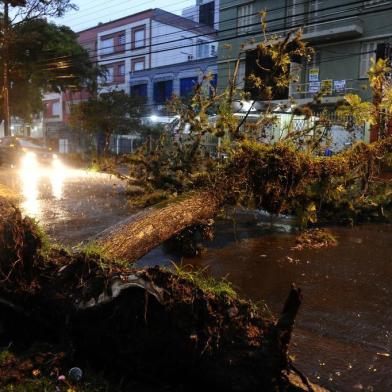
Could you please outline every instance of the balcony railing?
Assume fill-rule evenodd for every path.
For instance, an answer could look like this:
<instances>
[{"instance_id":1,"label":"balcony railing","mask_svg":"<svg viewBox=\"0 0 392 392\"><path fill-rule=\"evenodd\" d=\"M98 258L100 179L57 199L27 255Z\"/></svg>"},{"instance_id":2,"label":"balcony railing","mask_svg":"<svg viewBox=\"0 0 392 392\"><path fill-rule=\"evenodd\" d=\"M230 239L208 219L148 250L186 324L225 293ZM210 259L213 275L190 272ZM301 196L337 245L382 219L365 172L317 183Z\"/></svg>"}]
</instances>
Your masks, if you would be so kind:
<instances>
[{"instance_id":1,"label":"balcony railing","mask_svg":"<svg viewBox=\"0 0 392 392\"><path fill-rule=\"evenodd\" d=\"M315 95L320 94L324 97L334 98L338 98L350 93L356 94L360 94L364 92L368 87L365 81L355 80L323 80L319 82L311 82L300 84L295 84L291 85L290 92L290 96L296 100L303 99L312 99Z\"/></svg>"},{"instance_id":2,"label":"balcony railing","mask_svg":"<svg viewBox=\"0 0 392 392\"><path fill-rule=\"evenodd\" d=\"M362 35L364 31L364 22L358 17L351 17L340 20L325 22L321 22L310 25L304 29L303 36L304 40L310 42L318 42L330 40L337 40L357 37Z\"/></svg>"}]
</instances>

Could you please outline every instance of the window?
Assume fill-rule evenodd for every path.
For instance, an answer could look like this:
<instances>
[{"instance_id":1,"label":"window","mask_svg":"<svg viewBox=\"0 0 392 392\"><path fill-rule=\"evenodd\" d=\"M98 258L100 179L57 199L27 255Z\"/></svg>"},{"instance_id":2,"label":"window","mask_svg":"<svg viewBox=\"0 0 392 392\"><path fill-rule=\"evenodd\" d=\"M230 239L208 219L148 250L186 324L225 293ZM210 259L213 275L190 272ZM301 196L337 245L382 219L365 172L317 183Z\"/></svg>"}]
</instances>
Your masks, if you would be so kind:
<instances>
[{"instance_id":1,"label":"window","mask_svg":"<svg viewBox=\"0 0 392 392\"><path fill-rule=\"evenodd\" d=\"M215 45L211 45L210 49L210 53L212 57L216 56L217 55L216 51L216 47Z\"/></svg>"},{"instance_id":2,"label":"window","mask_svg":"<svg viewBox=\"0 0 392 392\"><path fill-rule=\"evenodd\" d=\"M180 79L180 96L183 97L188 97L193 94L194 88L198 82L198 77L187 77L189 78L184 78Z\"/></svg>"},{"instance_id":3,"label":"window","mask_svg":"<svg viewBox=\"0 0 392 392\"><path fill-rule=\"evenodd\" d=\"M52 115L55 116L60 116L61 112L61 107L60 102L56 101L58 102L54 102L52 106Z\"/></svg>"},{"instance_id":4,"label":"window","mask_svg":"<svg viewBox=\"0 0 392 392\"><path fill-rule=\"evenodd\" d=\"M123 33L119 35L118 38L118 44L121 45L125 45L126 41L126 37L125 33Z\"/></svg>"},{"instance_id":5,"label":"window","mask_svg":"<svg viewBox=\"0 0 392 392\"><path fill-rule=\"evenodd\" d=\"M114 52L114 39L112 38L108 39L103 39L101 42L101 55L106 55Z\"/></svg>"},{"instance_id":6,"label":"window","mask_svg":"<svg viewBox=\"0 0 392 392\"><path fill-rule=\"evenodd\" d=\"M154 85L154 102L157 104L163 104L172 97L173 87L173 81L171 80L166 80L168 81L163 81L155 82Z\"/></svg>"},{"instance_id":7,"label":"window","mask_svg":"<svg viewBox=\"0 0 392 392\"><path fill-rule=\"evenodd\" d=\"M209 57L209 45L206 41L200 40L198 40L197 47L197 58L205 58Z\"/></svg>"},{"instance_id":8,"label":"window","mask_svg":"<svg viewBox=\"0 0 392 392\"><path fill-rule=\"evenodd\" d=\"M132 48L135 49L142 48L146 46L145 39L145 26L141 26L132 29Z\"/></svg>"},{"instance_id":9,"label":"window","mask_svg":"<svg viewBox=\"0 0 392 392\"><path fill-rule=\"evenodd\" d=\"M114 68L112 67L107 67L105 71L105 79L106 83L112 83L114 80Z\"/></svg>"},{"instance_id":10,"label":"window","mask_svg":"<svg viewBox=\"0 0 392 392\"><path fill-rule=\"evenodd\" d=\"M318 0L309 1L297 0L291 0L288 2L287 15L289 18L290 26L297 27L304 24L314 21L317 16L317 11L319 7ZM314 27L309 27L305 29L307 32Z\"/></svg>"},{"instance_id":11,"label":"window","mask_svg":"<svg viewBox=\"0 0 392 392\"><path fill-rule=\"evenodd\" d=\"M29 148L44 148L44 146L37 141L33 140L20 139L16 139L20 147Z\"/></svg>"},{"instance_id":12,"label":"window","mask_svg":"<svg viewBox=\"0 0 392 392\"><path fill-rule=\"evenodd\" d=\"M63 154L69 153L69 143L68 139L59 139L59 152Z\"/></svg>"},{"instance_id":13,"label":"window","mask_svg":"<svg viewBox=\"0 0 392 392\"><path fill-rule=\"evenodd\" d=\"M118 75L122 77L125 76L125 66L124 64L120 64L119 66L118 64Z\"/></svg>"},{"instance_id":14,"label":"window","mask_svg":"<svg viewBox=\"0 0 392 392\"><path fill-rule=\"evenodd\" d=\"M133 96L146 97L148 96L147 91L147 87L148 87L147 83L141 83L143 84L132 85L131 88L131 95Z\"/></svg>"},{"instance_id":15,"label":"window","mask_svg":"<svg viewBox=\"0 0 392 392\"><path fill-rule=\"evenodd\" d=\"M142 57L140 58L132 59L132 71L141 71L145 69L145 61L144 57Z\"/></svg>"},{"instance_id":16,"label":"window","mask_svg":"<svg viewBox=\"0 0 392 392\"><path fill-rule=\"evenodd\" d=\"M374 61L376 57L377 42L372 41L374 42L363 42L361 45L361 52L360 63L359 78L368 78L368 72L371 65L372 58Z\"/></svg>"},{"instance_id":17,"label":"window","mask_svg":"<svg viewBox=\"0 0 392 392\"><path fill-rule=\"evenodd\" d=\"M201 23L207 25L214 28L215 1L204 4L199 5L199 23Z\"/></svg>"},{"instance_id":18,"label":"window","mask_svg":"<svg viewBox=\"0 0 392 392\"><path fill-rule=\"evenodd\" d=\"M237 9L237 32L240 34L246 33L255 29L258 20L257 15L254 14L254 10L253 3L252 3L241 6L240 5Z\"/></svg>"}]
</instances>

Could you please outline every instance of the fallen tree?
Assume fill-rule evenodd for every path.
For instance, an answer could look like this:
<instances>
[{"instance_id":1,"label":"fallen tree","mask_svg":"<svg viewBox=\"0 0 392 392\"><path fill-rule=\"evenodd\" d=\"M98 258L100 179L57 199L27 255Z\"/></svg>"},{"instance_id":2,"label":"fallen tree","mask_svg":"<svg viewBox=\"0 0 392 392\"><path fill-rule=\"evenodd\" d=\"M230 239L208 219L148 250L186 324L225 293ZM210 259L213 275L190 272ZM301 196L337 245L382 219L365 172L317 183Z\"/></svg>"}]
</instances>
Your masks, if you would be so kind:
<instances>
[{"instance_id":1,"label":"fallen tree","mask_svg":"<svg viewBox=\"0 0 392 392\"><path fill-rule=\"evenodd\" d=\"M263 317L260 311L250 302L239 298L230 291L211 287L203 290L184 276L157 268L135 270L104 260L99 255L72 254L56 249L42 251L41 234L32 220L22 217L18 209L1 202L0 237L0 271L1 275L0 296L0 346L12 342L16 351L25 349L38 342L50 343L64 351L69 361L76 361L86 367L90 366L109 375L161 384L184 385L197 388L210 386L219 389L245 391L273 390L288 391L310 391L315 389L300 372L295 371L287 353L295 318L301 303L301 291L293 286L278 321Z\"/></svg>"},{"instance_id":2,"label":"fallen tree","mask_svg":"<svg viewBox=\"0 0 392 392\"><path fill-rule=\"evenodd\" d=\"M113 227L107 229L92 241L96 242L98 246L102 248L103 252L110 257L123 260L130 262L138 260L156 246L173 237L179 234L186 228L204 224L216 215L222 204L222 198L211 191L204 190L181 198L172 203L164 203L164 206L159 205L143 211L126 219Z\"/></svg>"},{"instance_id":3,"label":"fallen tree","mask_svg":"<svg viewBox=\"0 0 392 392\"><path fill-rule=\"evenodd\" d=\"M235 150L229 161L204 183L200 183L189 192L173 198L133 216L108 229L92 240L110 257L134 262L155 247L186 229L195 226L204 224L215 217L223 205L240 205L267 210L272 213L291 213L297 215L301 225L305 224L313 217L309 214L324 216L334 220L387 219L392 209L392 196L391 185L386 182L386 188L382 190L376 187L379 183L376 177L378 163L387 153L392 151L392 136L372 144L358 143L352 148L333 157L319 157L299 151L289 144L267 145L245 141Z\"/></svg>"}]
</instances>

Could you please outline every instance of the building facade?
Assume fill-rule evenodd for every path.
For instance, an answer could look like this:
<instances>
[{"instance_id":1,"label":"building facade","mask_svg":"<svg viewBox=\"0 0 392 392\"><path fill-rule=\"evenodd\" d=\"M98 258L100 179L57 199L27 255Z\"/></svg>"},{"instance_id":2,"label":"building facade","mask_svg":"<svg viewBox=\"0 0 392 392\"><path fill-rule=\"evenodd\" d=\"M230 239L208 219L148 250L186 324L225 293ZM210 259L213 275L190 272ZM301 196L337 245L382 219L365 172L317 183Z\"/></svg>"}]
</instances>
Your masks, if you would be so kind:
<instances>
[{"instance_id":1,"label":"building facade","mask_svg":"<svg viewBox=\"0 0 392 392\"><path fill-rule=\"evenodd\" d=\"M219 0L196 0L196 4L193 6L185 8L182 12L182 16L188 19L190 19L196 22L210 26L217 30L219 29Z\"/></svg>"},{"instance_id":2,"label":"building facade","mask_svg":"<svg viewBox=\"0 0 392 392\"><path fill-rule=\"evenodd\" d=\"M186 96L191 92L195 84L202 80L203 75L211 73L215 84L217 76L217 32L213 27L158 9L151 9L78 32L79 41L89 52L91 59L105 69L106 75L98 81L98 92L102 93L117 90L122 90L129 94L146 97L149 112L156 114L164 110L164 105L173 95ZM88 98L87 93L47 94L45 98L44 128L48 134L61 134L61 129L68 130L67 123L71 105Z\"/></svg>"},{"instance_id":3,"label":"building facade","mask_svg":"<svg viewBox=\"0 0 392 392\"><path fill-rule=\"evenodd\" d=\"M252 1L236 0L220 0L220 20L218 65L219 85L222 89L227 83L228 73L233 71L234 63L238 53L242 53L238 79L241 84L247 76L247 51L240 48L244 43L247 50L252 49L252 39L256 41L262 38L259 12L267 9L267 35L285 36L288 32L302 29L304 38L315 50L315 54L309 63L291 64L291 71L298 76L298 82L291 85L286 98L292 97L299 103L310 101L317 92L323 90L323 103L333 105L347 93L356 93L366 100L371 98L367 73L371 64L371 60L385 53L385 47L392 39L392 2L383 0L360 1L340 0L323 1L319 0L256 0Z\"/></svg>"}]
</instances>

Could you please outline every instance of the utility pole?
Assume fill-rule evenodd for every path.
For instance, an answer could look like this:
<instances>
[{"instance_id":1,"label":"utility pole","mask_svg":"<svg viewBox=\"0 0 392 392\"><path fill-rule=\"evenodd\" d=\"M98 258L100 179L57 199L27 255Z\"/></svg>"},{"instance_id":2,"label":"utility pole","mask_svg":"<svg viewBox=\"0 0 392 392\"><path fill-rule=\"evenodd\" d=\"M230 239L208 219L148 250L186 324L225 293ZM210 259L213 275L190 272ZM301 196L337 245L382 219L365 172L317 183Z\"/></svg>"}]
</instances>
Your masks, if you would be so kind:
<instances>
[{"instance_id":1,"label":"utility pole","mask_svg":"<svg viewBox=\"0 0 392 392\"><path fill-rule=\"evenodd\" d=\"M9 68L8 59L9 21L9 0L3 0L4 6L3 36L3 92L3 106L4 128L4 136L10 136L10 120L9 97Z\"/></svg>"}]
</instances>

